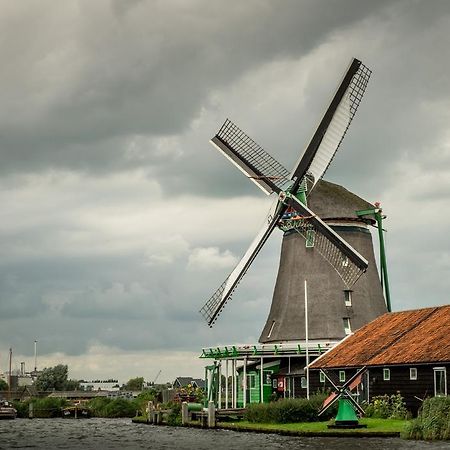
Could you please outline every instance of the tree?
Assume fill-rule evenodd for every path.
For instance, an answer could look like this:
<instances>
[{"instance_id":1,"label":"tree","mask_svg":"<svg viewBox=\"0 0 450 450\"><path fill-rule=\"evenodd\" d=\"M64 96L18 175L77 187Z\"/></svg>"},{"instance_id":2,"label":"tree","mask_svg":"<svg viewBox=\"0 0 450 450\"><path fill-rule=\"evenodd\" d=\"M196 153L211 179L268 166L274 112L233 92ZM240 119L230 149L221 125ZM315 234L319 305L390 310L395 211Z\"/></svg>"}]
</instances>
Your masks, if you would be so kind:
<instances>
[{"instance_id":1,"label":"tree","mask_svg":"<svg viewBox=\"0 0 450 450\"><path fill-rule=\"evenodd\" d=\"M68 366L60 364L49 368L45 368L37 378L35 385L38 391L47 391L52 390L61 391L66 389L67 380L68 374Z\"/></svg>"},{"instance_id":2,"label":"tree","mask_svg":"<svg viewBox=\"0 0 450 450\"><path fill-rule=\"evenodd\" d=\"M0 391L4 391L8 390L8 384L5 380L1 379L0 380Z\"/></svg>"},{"instance_id":3,"label":"tree","mask_svg":"<svg viewBox=\"0 0 450 450\"><path fill-rule=\"evenodd\" d=\"M144 378L142 377L137 377L129 380L128 381L124 386L124 390L137 391L141 391L144 383Z\"/></svg>"},{"instance_id":4,"label":"tree","mask_svg":"<svg viewBox=\"0 0 450 450\"><path fill-rule=\"evenodd\" d=\"M71 391L80 390L84 390L80 388L80 382L77 380L70 379L66 381L64 390Z\"/></svg>"}]
</instances>

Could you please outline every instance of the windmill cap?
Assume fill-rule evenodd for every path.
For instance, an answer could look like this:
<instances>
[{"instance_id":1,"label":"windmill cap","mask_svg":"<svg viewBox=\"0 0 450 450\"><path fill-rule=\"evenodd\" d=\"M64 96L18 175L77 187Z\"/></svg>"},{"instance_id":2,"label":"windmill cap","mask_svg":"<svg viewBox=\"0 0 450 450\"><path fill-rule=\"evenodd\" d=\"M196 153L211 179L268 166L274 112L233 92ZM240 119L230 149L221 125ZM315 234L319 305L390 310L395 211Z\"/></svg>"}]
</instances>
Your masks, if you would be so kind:
<instances>
[{"instance_id":1,"label":"windmill cap","mask_svg":"<svg viewBox=\"0 0 450 450\"><path fill-rule=\"evenodd\" d=\"M323 219L332 219L341 220L345 219L362 221L366 221L357 216L356 211L370 209L375 209L374 205L348 190L340 185L323 180L320 180L316 185L308 197L308 207Z\"/></svg>"}]
</instances>

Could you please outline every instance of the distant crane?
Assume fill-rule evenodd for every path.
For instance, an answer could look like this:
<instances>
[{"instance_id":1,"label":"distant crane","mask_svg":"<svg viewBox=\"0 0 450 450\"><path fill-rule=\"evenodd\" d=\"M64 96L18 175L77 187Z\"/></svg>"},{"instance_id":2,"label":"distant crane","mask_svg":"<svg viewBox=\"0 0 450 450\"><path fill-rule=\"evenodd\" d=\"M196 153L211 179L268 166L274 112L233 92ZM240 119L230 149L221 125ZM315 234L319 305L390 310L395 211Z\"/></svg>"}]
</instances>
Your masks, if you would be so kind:
<instances>
[{"instance_id":1,"label":"distant crane","mask_svg":"<svg viewBox=\"0 0 450 450\"><path fill-rule=\"evenodd\" d=\"M159 371L155 377L152 384L154 385L152 386L154 386L162 371L163 370L159 370Z\"/></svg>"}]
</instances>

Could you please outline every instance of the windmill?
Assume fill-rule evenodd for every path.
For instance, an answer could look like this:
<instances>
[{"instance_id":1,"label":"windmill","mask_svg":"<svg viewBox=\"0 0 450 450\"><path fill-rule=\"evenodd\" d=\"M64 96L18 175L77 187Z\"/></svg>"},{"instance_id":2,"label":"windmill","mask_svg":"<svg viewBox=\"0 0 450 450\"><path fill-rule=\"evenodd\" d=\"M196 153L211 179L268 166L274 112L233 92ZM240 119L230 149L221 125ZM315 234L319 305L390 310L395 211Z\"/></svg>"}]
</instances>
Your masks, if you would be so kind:
<instances>
[{"instance_id":1,"label":"windmill","mask_svg":"<svg viewBox=\"0 0 450 450\"><path fill-rule=\"evenodd\" d=\"M297 264L287 262L287 252L293 260L302 258L287 249L291 240L290 247L299 247L298 238L302 241L303 267L308 266L308 260L320 258L321 264L326 264L327 270L332 267L333 276L341 283L345 291L351 292L351 288L368 268L368 261L331 226L310 207L309 199L314 197L315 187L325 196L330 183L320 181L337 151L351 123L361 101L372 72L358 60L353 59L316 130L294 169L290 172L264 150L233 123L228 118L210 142L267 195L276 194L277 198L272 207L263 226L236 267L200 310L210 327L214 324L225 305L229 300L241 280L275 228L282 229L284 235L279 272L270 314L260 339L261 343L303 338L301 328L297 319L294 332L290 333L289 327L283 327L283 321L289 320L290 308L301 312L297 302L292 302L292 295L301 297L301 292L277 294L277 289L285 292L287 283L278 281L287 277L299 277ZM363 314L363 321L368 321L385 311L381 293L367 314ZM373 206L366 202L362 204L356 202L361 210ZM330 318L325 317L324 321L332 320L332 315L336 313L332 309ZM370 261L374 260L372 249ZM316 266L313 274L318 274ZM377 272L375 267L371 276ZM344 336L328 336L339 338ZM288 270L283 269L287 264Z\"/></svg>"}]
</instances>

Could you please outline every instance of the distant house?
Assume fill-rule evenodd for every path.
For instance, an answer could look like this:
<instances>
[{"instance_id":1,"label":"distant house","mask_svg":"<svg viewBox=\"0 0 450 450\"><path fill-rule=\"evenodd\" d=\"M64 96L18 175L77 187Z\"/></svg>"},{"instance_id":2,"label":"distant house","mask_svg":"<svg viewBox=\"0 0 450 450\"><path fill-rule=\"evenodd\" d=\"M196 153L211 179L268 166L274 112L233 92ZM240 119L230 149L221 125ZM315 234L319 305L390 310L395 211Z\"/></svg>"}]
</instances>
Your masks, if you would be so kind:
<instances>
[{"instance_id":1,"label":"distant house","mask_svg":"<svg viewBox=\"0 0 450 450\"><path fill-rule=\"evenodd\" d=\"M407 408L415 414L420 406L423 398L435 396L447 396L449 392L448 378L450 369L450 305L435 307L392 313L386 313L361 328L310 364L311 373L310 380L311 390L329 386L319 369L327 370L342 382L351 377L357 369L366 366L368 370L365 375L359 392L367 401L379 395L400 393L405 400Z\"/></svg>"},{"instance_id":2,"label":"distant house","mask_svg":"<svg viewBox=\"0 0 450 450\"><path fill-rule=\"evenodd\" d=\"M198 378L188 377L177 377L173 383L172 386L174 388L183 388L189 386L189 385L195 388L200 388L204 389L205 385L205 384L204 380Z\"/></svg>"}]
</instances>

